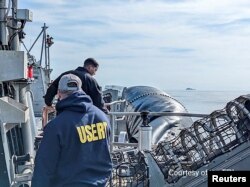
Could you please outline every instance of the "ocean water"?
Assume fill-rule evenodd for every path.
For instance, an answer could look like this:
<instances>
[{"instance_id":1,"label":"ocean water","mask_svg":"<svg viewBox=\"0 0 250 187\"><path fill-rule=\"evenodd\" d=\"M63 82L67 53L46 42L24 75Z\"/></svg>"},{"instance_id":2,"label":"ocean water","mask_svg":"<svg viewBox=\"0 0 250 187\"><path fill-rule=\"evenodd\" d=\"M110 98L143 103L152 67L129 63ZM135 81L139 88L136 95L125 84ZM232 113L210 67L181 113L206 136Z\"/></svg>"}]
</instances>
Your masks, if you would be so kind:
<instances>
[{"instance_id":1,"label":"ocean water","mask_svg":"<svg viewBox=\"0 0 250 187\"><path fill-rule=\"evenodd\" d=\"M223 109L229 101L231 101L240 96L250 94L250 91L209 91L189 90L164 90L165 92L183 104L188 111L188 112L192 113L205 114L209 114L214 111L217 110Z\"/></svg>"}]
</instances>

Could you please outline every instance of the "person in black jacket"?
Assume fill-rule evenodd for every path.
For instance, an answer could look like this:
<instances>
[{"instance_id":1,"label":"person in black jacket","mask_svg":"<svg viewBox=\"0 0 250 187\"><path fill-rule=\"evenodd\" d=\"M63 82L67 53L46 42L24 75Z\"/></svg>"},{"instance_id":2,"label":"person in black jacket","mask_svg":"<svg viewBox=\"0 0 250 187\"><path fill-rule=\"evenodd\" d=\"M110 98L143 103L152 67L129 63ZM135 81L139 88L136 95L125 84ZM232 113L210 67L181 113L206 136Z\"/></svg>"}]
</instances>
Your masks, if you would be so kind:
<instances>
[{"instance_id":1,"label":"person in black jacket","mask_svg":"<svg viewBox=\"0 0 250 187\"><path fill-rule=\"evenodd\" d=\"M81 90L81 82L79 78L72 74L68 74L61 77L58 88L58 95L60 99L56 104L56 108L58 115L45 126L44 134L35 157L35 165L31 185L33 187L82 187L86 186L91 187L104 187L106 184L111 174L112 168L112 163L109 150L110 126L109 121L105 113L92 104L91 98Z\"/></svg>"},{"instance_id":2,"label":"person in black jacket","mask_svg":"<svg viewBox=\"0 0 250 187\"><path fill-rule=\"evenodd\" d=\"M81 79L82 83L82 89L86 94L90 96L93 102L93 104L106 113L108 112L106 106L105 108L104 101L102 95L101 89L94 77L93 77L98 69L99 65L97 61L93 58L88 58L84 61L84 65L83 67L79 67L74 70L71 70L63 73L57 78L53 81L47 90L47 91L44 97L45 103L47 106L51 106L54 98L57 93L59 80L63 75L71 73L77 76Z\"/></svg>"}]
</instances>

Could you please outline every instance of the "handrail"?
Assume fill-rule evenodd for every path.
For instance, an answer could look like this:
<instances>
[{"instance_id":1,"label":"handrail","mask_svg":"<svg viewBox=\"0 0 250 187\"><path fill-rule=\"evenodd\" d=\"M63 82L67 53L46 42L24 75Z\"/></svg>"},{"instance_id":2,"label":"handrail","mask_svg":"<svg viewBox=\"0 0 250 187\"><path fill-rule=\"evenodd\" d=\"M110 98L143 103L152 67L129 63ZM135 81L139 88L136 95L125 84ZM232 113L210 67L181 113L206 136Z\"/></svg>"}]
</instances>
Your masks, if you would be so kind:
<instances>
[{"instance_id":1,"label":"handrail","mask_svg":"<svg viewBox=\"0 0 250 187\"><path fill-rule=\"evenodd\" d=\"M123 117L131 115L137 116L141 116L143 115L141 114L145 112L110 112L108 114L110 117L111 125L110 150L113 151L113 146L118 144L118 142L115 142L114 140L115 134L115 130L114 126L116 119L115 119L116 117L114 116L118 116L122 115ZM192 113L176 112L172 112L168 111L170 112L148 112L147 115L150 116L176 116L193 117L197 117L201 118L209 116L208 114L202 114ZM135 146L129 143L119 143L119 145L122 146L129 146L127 145ZM116 100L115 103L117 103Z\"/></svg>"},{"instance_id":2,"label":"handrail","mask_svg":"<svg viewBox=\"0 0 250 187\"><path fill-rule=\"evenodd\" d=\"M116 100L118 101L114 101L110 103L106 103L103 105L107 106L110 106L118 103L122 103L126 101L127 100Z\"/></svg>"},{"instance_id":3,"label":"handrail","mask_svg":"<svg viewBox=\"0 0 250 187\"><path fill-rule=\"evenodd\" d=\"M127 146L138 147L138 143L123 143L117 142L113 142L113 145L120 146Z\"/></svg>"},{"instance_id":4,"label":"handrail","mask_svg":"<svg viewBox=\"0 0 250 187\"><path fill-rule=\"evenodd\" d=\"M176 116L193 117L201 117L201 118L209 116L209 114L202 114L192 113L176 112L172 112L168 111L170 112L149 112L148 116ZM128 115L140 116L141 114L141 112L109 112L108 115L113 115L118 116L116 115L121 115L125 116L123 115L130 116Z\"/></svg>"}]
</instances>

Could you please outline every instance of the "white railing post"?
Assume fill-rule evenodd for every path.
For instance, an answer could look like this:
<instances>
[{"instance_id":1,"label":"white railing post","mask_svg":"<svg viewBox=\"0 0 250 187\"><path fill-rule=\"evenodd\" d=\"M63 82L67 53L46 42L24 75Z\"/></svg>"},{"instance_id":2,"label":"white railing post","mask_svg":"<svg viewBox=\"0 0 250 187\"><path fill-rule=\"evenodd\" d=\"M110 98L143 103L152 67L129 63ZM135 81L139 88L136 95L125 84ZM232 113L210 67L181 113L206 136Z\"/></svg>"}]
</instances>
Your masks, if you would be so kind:
<instances>
[{"instance_id":1,"label":"white railing post","mask_svg":"<svg viewBox=\"0 0 250 187\"><path fill-rule=\"evenodd\" d=\"M141 116L143 121L141 126L139 128L139 150L142 151L151 151L152 149L152 125L151 127L148 123L148 116L149 112L145 111L146 112L141 112Z\"/></svg>"}]
</instances>

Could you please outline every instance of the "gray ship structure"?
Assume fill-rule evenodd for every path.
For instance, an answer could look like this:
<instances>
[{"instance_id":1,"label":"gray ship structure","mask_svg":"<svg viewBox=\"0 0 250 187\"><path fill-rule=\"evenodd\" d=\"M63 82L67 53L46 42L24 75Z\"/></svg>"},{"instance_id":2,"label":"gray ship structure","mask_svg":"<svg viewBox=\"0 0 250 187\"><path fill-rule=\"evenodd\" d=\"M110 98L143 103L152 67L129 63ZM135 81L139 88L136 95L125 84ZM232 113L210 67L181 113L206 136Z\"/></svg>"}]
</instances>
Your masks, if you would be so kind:
<instances>
[{"instance_id":1,"label":"gray ship structure","mask_svg":"<svg viewBox=\"0 0 250 187\"><path fill-rule=\"evenodd\" d=\"M159 89L147 86L141 86L125 87L110 85L103 90L103 96L109 111L109 116L111 123L111 131L110 148L113 164L113 172L106 186L115 187L126 186L133 187L137 186L164 187L204 187L208 185L207 171L235 170L250 170L250 95L242 95L225 104L224 108L216 110L209 114L199 114L189 113L179 101ZM45 110L43 97L50 82L50 48L53 43L53 38L47 34L47 27L45 23L31 47L27 48L24 42L24 29L26 22L32 21L32 12L27 9L18 9L16 0L8 1L0 0L0 133L0 187L30 187L34 166L34 161L39 144L42 139L41 133L46 123L54 117L54 113ZM40 39L41 43L41 52L40 59L36 60L31 51ZM21 44L25 50L20 50Z\"/></svg>"}]
</instances>

